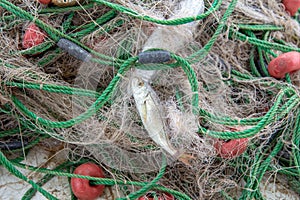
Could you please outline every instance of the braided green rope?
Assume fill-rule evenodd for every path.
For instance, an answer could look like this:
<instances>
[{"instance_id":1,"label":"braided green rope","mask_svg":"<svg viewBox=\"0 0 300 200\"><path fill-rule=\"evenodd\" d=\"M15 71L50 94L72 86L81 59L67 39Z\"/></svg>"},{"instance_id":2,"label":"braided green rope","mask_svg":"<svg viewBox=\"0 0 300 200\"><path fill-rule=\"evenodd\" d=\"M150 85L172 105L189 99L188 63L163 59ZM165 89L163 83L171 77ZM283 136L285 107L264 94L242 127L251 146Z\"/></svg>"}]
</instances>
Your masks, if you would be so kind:
<instances>
[{"instance_id":1,"label":"braided green rope","mask_svg":"<svg viewBox=\"0 0 300 200\"><path fill-rule=\"evenodd\" d=\"M40 118L34 113L30 111L14 96L11 97L14 104L21 112L39 124L50 128L63 128L70 127L83 121L87 119L93 115L108 101L117 85L122 75L130 68L131 64L132 64L137 61L138 57L132 57L123 63L118 71L117 75L112 79L110 83L107 87L93 104L82 114L70 120L62 122L56 122L42 118Z\"/></svg>"},{"instance_id":2,"label":"braided green rope","mask_svg":"<svg viewBox=\"0 0 300 200\"><path fill-rule=\"evenodd\" d=\"M194 21L203 19L205 18L217 10L218 10L222 3L222 0L215 0L210 8L205 12L199 15L195 16L181 18L170 20L162 20L153 18L149 16L143 15L140 14L128 8L118 4L113 3L103 0L93 0L94 3L105 5L113 9L138 19L164 25L179 25L189 23Z\"/></svg>"},{"instance_id":3,"label":"braided green rope","mask_svg":"<svg viewBox=\"0 0 300 200\"><path fill-rule=\"evenodd\" d=\"M48 199L51 200L59 200L53 196L46 191L34 182L33 181L29 179L13 166L13 165L4 155L0 150L0 163L11 173L17 177L27 182L32 185L32 187L38 191Z\"/></svg>"},{"instance_id":4,"label":"braided green rope","mask_svg":"<svg viewBox=\"0 0 300 200\"><path fill-rule=\"evenodd\" d=\"M163 156L161 169L160 170L156 177L146 185L144 186L139 190L135 192L131 193L127 196L123 198L119 198L116 200L124 200L131 199L133 200L138 198L143 195L157 183L161 178L164 174L166 169L167 164L166 162L166 158L167 157Z\"/></svg>"},{"instance_id":5,"label":"braided green rope","mask_svg":"<svg viewBox=\"0 0 300 200\"><path fill-rule=\"evenodd\" d=\"M257 155L251 170L249 180L247 183L243 192L239 199L241 200L248 199L252 199L255 194L256 191L259 190L259 182L260 184L262 178L270 163L272 158L281 150L283 146L283 142L279 140L273 150L263 162L263 153L259 155ZM255 167L254 169L253 167L254 165Z\"/></svg>"},{"instance_id":6,"label":"braided green rope","mask_svg":"<svg viewBox=\"0 0 300 200\"><path fill-rule=\"evenodd\" d=\"M39 11L37 12L40 14L51 13L55 13L55 14L67 12L72 11L78 11L87 9L95 7L94 3L91 3L89 4L77 6L65 7L50 7L42 9Z\"/></svg>"},{"instance_id":7,"label":"braided green rope","mask_svg":"<svg viewBox=\"0 0 300 200\"><path fill-rule=\"evenodd\" d=\"M257 47L257 50L259 58L259 63L261 67L261 73L262 73L261 75L259 71L258 74L257 73L254 69L252 69L253 68L257 68L256 67L254 63L255 62L251 60L254 59L254 52L251 51L250 60L250 65L252 65L254 64L254 66L251 66L251 68L251 69L255 74L259 76L270 76L269 73L265 67L265 64L263 56L263 49L261 47ZM246 32L253 38L257 38L253 32L249 31Z\"/></svg>"},{"instance_id":8,"label":"braided green rope","mask_svg":"<svg viewBox=\"0 0 300 200\"><path fill-rule=\"evenodd\" d=\"M265 61L263 60L265 60L263 56L263 52L264 52L262 48L261 47L257 47L258 54L259 58L259 62L261 67L263 77L264 76L270 76L268 71L267 70L265 66ZM253 33L251 33L250 36L254 38L256 38L255 34ZM265 41L265 38L264 39Z\"/></svg>"},{"instance_id":9,"label":"braided green rope","mask_svg":"<svg viewBox=\"0 0 300 200\"><path fill-rule=\"evenodd\" d=\"M49 49L55 45L56 44L51 41L46 41L38 45L32 47L28 49L19 51L14 54L31 55L39 54L39 53L47 51Z\"/></svg>"},{"instance_id":10,"label":"braided green rope","mask_svg":"<svg viewBox=\"0 0 300 200\"><path fill-rule=\"evenodd\" d=\"M35 194L37 192L35 188L31 188L23 195L22 200L30 200ZM42 178L36 184L40 186L42 186L52 179L55 176L52 174L47 174ZM52 169L56 171L65 169L74 165L74 163L72 162L66 161L58 166L54 169ZM84 160L86 159L81 159L80 162L76 163L77 164L81 164L88 161Z\"/></svg>"},{"instance_id":11,"label":"braided green rope","mask_svg":"<svg viewBox=\"0 0 300 200\"><path fill-rule=\"evenodd\" d=\"M262 48L258 47L257 49L258 49L259 60L260 64L263 74L263 76L270 76L270 75L266 67L265 68L265 63L264 59L265 60L263 56L263 52Z\"/></svg>"},{"instance_id":12,"label":"braided green rope","mask_svg":"<svg viewBox=\"0 0 300 200\"><path fill-rule=\"evenodd\" d=\"M86 35L87 35L92 32L97 28L115 17L116 17L117 13L113 10L106 13L99 18L89 24L84 25L86 26L80 27L84 30L73 33L70 33L69 36L73 37L77 37L81 38Z\"/></svg>"},{"instance_id":13,"label":"braided green rope","mask_svg":"<svg viewBox=\"0 0 300 200\"><path fill-rule=\"evenodd\" d=\"M260 25L244 24L239 24L236 26L240 29L255 31L277 31L284 30L284 27L273 25L266 25L264 24Z\"/></svg>"},{"instance_id":14,"label":"braided green rope","mask_svg":"<svg viewBox=\"0 0 300 200\"><path fill-rule=\"evenodd\" d=\"M58 59L59 56L62 55L62 51L63 52L60 48L56 48L55 50L48 52L48 54L44 56L41 60L39 60L37 64L39 67L43 67L49 64Z\"/></svg>"},{"instance_id":15,"label":"braided green rope","mask_svg":"<svg viewBox=\"0 0 300 200\"><path fill-rule=\"evenodd\" d=\"M278 94L277 100L275 102L273 106L266 114L257 124L257 125L249 129L247 129L243 131L238 131L233 133L231 132L218 132L204 129L203 127L200 127L200 130L206 134L213 137L224 139L243 138L250 137L256 134L263 129L264 126L271 122L277 113L276 111L278 110L280 104L283 99L284 95L285 95L289 92L293 92L293 89L289 88L286 88ZM292 98L296 100L288 106L289 111L299 104L300 100L300 98L296 95L295 94Z\"/></svg>"},{"instance_id":16,"label":"braided green rope","mask_svg":"<svg viewBox=\"0 0 300 200\"><path fill-rule=\"evenodd\" d=\"M231 37L239 39L242 41L246 41L249 43L262 48L266 49L270 49L279 50L283 52L295 51L300 52L300 48L284 45L276 43L272 43L267 41L265 41L255 38L247 36L244 34L236 31L231 28L230 29L230 36L233 36Z\"/></svg>"},{"instance_id":17,"label":"braided green rope","mask_svg":"<svg viewBox=\"0 0 300 200\"><path fill-rule=\"evenodd\" d=\"M19 133L23 130L23 127L18 127L10 130L0 131L0 138L3 137L4 137L12 135Z\"/></svg>"},{"instance_id":18,"label":"braided green rope","mask_svg":"<svg viewBox=\"0 0 300 200\"><path fill-rule=\"evenodd\" d=\"M257 68L255 64L254 57L254 53L255 49L254 46L251 50L250 55L250 67L252 74L256 76L257 77L261 77L261 75Z\"/></svg>"},{"instance_id":19,"label":"braided green rope","mask_svg":"<svg viewBox=\"0 0 300 200\"><path fill-rule=\"evenodd\" d=\"M229 126L235 125L244 126L255 125L265 117L248 118L242 119L233 119L229 117L221 117L213 115L210 113L202 109L200 109L200 115L204 117L204 119L208 120L215 123L226 125L231 125ZM297 105L297 101L295 104L295 99L296 101L298 97L295 95L290 99L278 110L277 115L278 120L282 119L290 110L292 108Z\"/></svg>"},{"instance_id":20,"label":"braided green rope","mask_svg":"<svg viewBox=\"0 0 300 200\"><path fill-rule=\"evenodd\" d=\"M22 198L22 200L29 200L36 194L36 190L33 188L32 188L26 192L25 193ZM48 174L46 174L40 181L36 182L37 185L41 187L42 186L47 182L53 178L55 176Z\"/></svg>"},{"instance_id":21,"label":"braided green rope","mask_svg":"<svg viewBox=\"0 0 300 200\"><path fill-rule=\"evenodd\" d=\"M143 187L148 184L148 182L144 182L128 181L120 180L105 178L100 178L75 174L68 173L55 170L46 169L46 168L35 167L21 163L16 162L12 162L15 166L30 170L41 173L45 173L57 176L63 176L71 178L77 178L86 179L92 182L91 183L91 184L100 185L105 185L109 186L118 185L132 185L136 186ZM184 194L174 190L166 188L165 187L160 185L156 184L152 185L152 190L153 189L169 193L177 196L181 199L192 200L188 196Z\"/></svg>"},{"instance_id":22,"label":"braided green rope","mask_svg":"<svg viewBox=\"0 0 300 200\"><path fill-rule=\"evenodd\" d=\"M292 153L292 154L294 158L295 165L297 168L298 175L300 178L300 110L298 107L298 113L295 124L295 127L293 131L292 142L293 140Z\"/></svg>"},{"instance_id":23,"label":"braided green rope","mask_svg":"<svg viewBox=\"0 0 300 200\"><path fill-rule=\"evenodd\" d=\"M58 93L72 95L84 96L88 97L95 98L99 96L99 94L98 92L85 89L68 87L68 86L59 85L47 84L27 83L7 82L3 83L7 86L13 87L17 87L23 89L27 88L28 89L41 90L54 93Z\"/></svg>"},{"instance_id":24,"label":"braided green rope","mask_svg":"<svg viewBox=\"0 0 300 200\"><path fill-rule=\"evenodd\" d=\"M101 54L93 50L82 44L78 41L67 35L54 28L49 25L38 19L34 16L11 3L5 0L0 0L0 6L11 12L17 16L23 19L29 20L33 22L39 27L45 31L49 36L51 38L55 41L53 42L58 42L60 38L64 38L74 43L102 59L107 60L111 62L113 62L109 65L118 64L114 62L120 62L120 60Z\"/></svg>"},{"instance_id":25,"label":"braided green rope","mask_svg":"<svg viewBox=\"0 0 300 200\"><path fill-rule=\"evenodd\" d=\"M177 61L178 61L187 76L190 83L193 94L192 99L192 101L193 111L195 115L198 112L199 108L198 101L199 103L198 87L198 83L196 75L193 69L188 62L184 59L180 57L173 54L171 54L171 57Z\"/></svg>"},{"instance_id":26,"label":"braided green rope","mask_svg":"<svg viewBox=\"0 0 300 200\"><path fill-rule=\"evenodd\" d=\"M70 27L75 14L76 13L72 11L68 16L66 20L62 23L61 27L61 31L64 33L66 33Z\"/></svg>"},{"instance_id":27,"label":"braided green rope","mask_svg":"<svg viewBox=\"0 0 300 200\"><path fill-rule=\"evenodd\" d=\"M34 113L30 112L16 97L12 96L12 99L16 107L22 112L29 117L42 125L52 128L63 128L72 126L83 121L91 116L101 107L107 102L118 82L120 78L119 76L116 76L109 85L93 104L86 112L79 116L75 118L65 122L54 122L41 118L37 117ZM65 93L70 94L85 95L95 97L95 93L88 93L84 90L80 89L71 89L66 87L49 85L33 84L23 83L25 84L7 82L6 84L10 84L10 86L16 86L29 88L36 89L42 89L46 91L55 92ZM172 58L173 58L182 64L183 69L187 75L190 82L193 93L192 102L193 108L196 113L198 109L198 85L196 76L193 70L190 66L188 62L178 56L172 54ZM135 56L123 64L119 70L118 74L123 75L129 68L130 64L131 64L138 59ZM100 103L102 105L95 106Z\"/></svg>"},{"instance_id":28,"label":"braided green rope","mask_svg":"<svg viewBox=\"0 0 300 200\"><path fill-rule=\"evenodd\" d=\"M38 52L46 52L61 38L66 38L100 58L91 58L92 62L118 67L119 71L102 94L87 90L51 84L45 84L22 82L18 82L17 78L9 82L0 82L4 87L16 87L72 95L84 96L97 99L87 111L79 116L64 122L55 122L39 117L27 109L16 97L12 96L13 103L20 111L36 123L23 119L22 130L30 126L29 130L34 130L35 125L51 128L61 128L70 127L83 121L96 113L110 99L111 95L116 89L119 79L137 60L136 56L125 61L121 60L128 57L119 57L115 58L103 55L87 47L77 40L96 30L98 26L117 16L117 11L138 19L165 25L179 25L202 19L218 10L222 4L221 0L214 1L212 6L204 13L200 15L172 20L160 20L145 16L118 4L102 0L95 0L91 3L83 6L77 6L62 8L57 7L42 9L38 14L56 14L66 12L71 12L67 19L62 25L62 30L60 31L52 27L33 16L28 12L19 8L6 0L0 0L0 6L14 14L3 18L6 21L18 19L31 21L47 32L52 40L30 49L17 52L23 54L34 54ZM254 50L251 50L250 61L250 68L255 77L232 70L231 75L236 80L230 80L232 84L237 84L239 80L249 80L281 90L278 94L273 106L265 115L261 117L238 119L232 119L231 117L214 115L199 107L198 86L197 76L190 65L199 61L207 55L222 32L228 19L235 7L237 0L232 0L229 5L212 37L203 48L186 58L171 54L177 63L156 65L135 65L136 68L152 70L161 70L181 66L188 78L193 93L192 100L193 111L203 119L215 123L225 125L232 125L253 126L252 128L238 132L218 132L199 127L200 132L216 138L229 139L248 137L253 136L270 124L283 119L288 113L299 109L300 98L296 91L285 83L274 83L259 78L261 75L255 66L254 57ZM293 169L286 167L277 168L270 163L283 146L283 141L277 142L270 154L271 147L255 156L250 174L246 179L247 184L240 199L263 199L258 187L264 174L269 170L296 177L300 176L300 157L299 153L300 127L300 116L299 111L295 120L286 122L290 126L294 125L292 132L292 158L289 166L295 165ZM283 27L272 25L233 24L243 33L230 28L230 36L253 45L253 49L257 48L263 75L269 75L264 65L264 56L269 63L268 55L277 56L272 50L286 52L294 50L299 52L299 48L289 46L283 41L268 42L269 31L282 31ZM155 184L164 175L165 164L155 179L148 183L138 182L127 182L109 179L102 179L65 173L58 170L39 169L14 162L14 165L40 172L47 173L42 182L35 183L31 182L33 189L27 193L27 198L45 182L54 175L61 176L85 178L97 184L114 185L125 185L130 184L142 187L139 191L128 194L126 198L119 199L135 199L142 195L150 189L164 191L174 195L177 199L191 199L184 194ZM70 26L75 11L93 8L98 5L105 5L113 9L91 23L80 26ZM56 58L63 52L57 48L38 62L38 66L44 66L50 63L52 58ZM110 24L98 33L101 34L123 24L124 20L120 20L118 24ZM0 137L9 136L20 132L20 128L0 132ZM258 39L252 31L267 31L262 40ZM247 166L242 164L242 158L238 163L238 169L244 173ZM15 68L19 67L1 60L4 67ZM228 199L233 199L223 190L221 194ZM290 75L286 74L286 82L291 83ZM247 159L252 158L246 153L240 157ZM21 173L13 172L19 177L24 178ZM67 29L72 29L70 34L66 35ZM8 166L3 160L0 154L1 163ZM37 75L34 80L40 80ZM180 99L177 91L176 95Z\"/></svg>"},{"instance_id":29,"label":"braided green rope","mask_svg":"<svg viewBox=\"0 0 300 200\"><path fill-rule=\"evenodd\" d=\"M186 58L191 64L194 63L198 62L198 61L203 59L209 52L219 36L223 30L225 26L225 22L227 21L229 17L232 13L238 1L236 0L232 0L224 14L215 32L211 38L208 42L203 48L196 52L192 54Z\"/></svg>"},{"instance_id":30,"label":"braided green rope","mask_svg":"<svg viewBox=\"0 0 300 200\"><path fill-rule=\"evenodd\" d=\"M18 7L11 3L5 0L0 0L0 6L9 11L18 17L19 17L23 19L29 20L33 22L38 26L41 28L56 42L60 39L59 36L57 36L59 32L55 29L49 27L47 24L40 20L34 17L34 16ZM56 35L52 33L57 33Z\"/></svg>"},{"instance_id":31,"label":"braided green rope","mask_svg":"<svg viewBox=\"0 0 300 200\"><path fill-rule=\"evenodd\" d=\"M277 56L272 50L268 49L264 49L264 56L266 60L267 63L270 63L271 59L269 56L270 55L274 57L278 57ZM265 31L265 33L263 37L263 40L267 41L269 40L271 31Z\"/></svg>"}]
</instances>

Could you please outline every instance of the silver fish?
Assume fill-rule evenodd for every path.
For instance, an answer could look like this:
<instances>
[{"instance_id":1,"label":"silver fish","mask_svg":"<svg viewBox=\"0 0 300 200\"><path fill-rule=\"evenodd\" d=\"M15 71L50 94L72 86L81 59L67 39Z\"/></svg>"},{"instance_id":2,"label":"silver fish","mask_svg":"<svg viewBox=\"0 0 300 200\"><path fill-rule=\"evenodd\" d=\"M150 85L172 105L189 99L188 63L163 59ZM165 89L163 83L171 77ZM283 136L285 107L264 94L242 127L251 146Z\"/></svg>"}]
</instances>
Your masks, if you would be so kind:
<instances>
[{"instance_id":1,"label":"silver fish","mask_svg":"<svg viewBox=\"0 0 300 200\"><path fill-rule=\"evenodd\" d=\"M169 139L165 130L164 120L162 115L158 96L148 83L143 81L140 77L135 77L131 79L131 86L137 109L141 117L144 126L152 140L169 154L174 158L176 158L189 166L189 160L193 158L193 156L185 154L180 152L180 150L176 150L170 143Z\"/></svg>"},{"instance_id":2,"label":"silver fish","mask_svg":"<svg viewBox=\"0 0 300 200\"><path fill-rule=\"evenodd\" d=\"M141 117L143 124L149 135L157 145L161 147L172 156L186 164L189 165L189 160L194 158L193 156L182 153L171 145L167 136L162 115L162 110L160 107L160 102L158 97L154 90L151 88L150 84L152 80L157 74L157 70L144 70L136 69L134 72L134 76L131 81L131 87L138 111ZM143 51L155 48L162 49L172 52L176 52L192 39L193 31L198 23L192 22L190 23L174 27L166 26L156 29L148 39L143 48ZM169 19L173 19L197 15L204 12L204 0L181 0L178 6L178 9L174 11L174 15Z\"/></svg>"}]
</instances>

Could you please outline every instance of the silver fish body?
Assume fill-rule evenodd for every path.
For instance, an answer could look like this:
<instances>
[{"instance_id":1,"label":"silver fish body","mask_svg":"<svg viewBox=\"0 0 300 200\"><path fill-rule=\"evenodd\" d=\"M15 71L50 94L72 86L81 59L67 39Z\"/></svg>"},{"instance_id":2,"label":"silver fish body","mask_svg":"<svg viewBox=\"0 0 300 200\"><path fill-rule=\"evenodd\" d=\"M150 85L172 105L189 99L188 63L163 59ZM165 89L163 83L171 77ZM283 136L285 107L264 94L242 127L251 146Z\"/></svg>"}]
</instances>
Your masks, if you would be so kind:
<instances>
[{"instance_id":1,"label":"silver fish body","mask_svg":"<svg viewBox=\"0 0 300 200\"><path fill-rule=\"evenodd\" d=\"M159 99L154 90L151 88L150 83L157 74L157 71L153 70L145 70L135 69L133 77L131 81L131 87L136 104L137 109L141 117L143 124L149 135L156 144L160 146L171 155L189 166L189 160L194 158L193 156L184 153L182 154L171 145L166 132ZM193 39L193 32L197 24L196 22L189 23L174 27L165 26L157 28L148 39L144 45L143 50L144 51L151 49L162 49L171 52L176 52L182 48L188 42ZM204 12L204 0L181 0L177 10L174 11L174 15L169 19L173 19L197 15Z\"/></svg>"},{"instance_id":2,"label":"silver fish body","mask_svg":"<svg viewBox=\"0 0 300 200\"><path fill-rule=\"evenodd\" d=\"M158 96L148 83L143 81L141 78L135 77L131 79L131 86L136 105L138 111L141 117L144 126L152 140L172 156L176 156L179 152L170 144L169 139L166 133L165 129L164 120L162 114L161 105L160 107Z\"/></svg>"}]
</instances>

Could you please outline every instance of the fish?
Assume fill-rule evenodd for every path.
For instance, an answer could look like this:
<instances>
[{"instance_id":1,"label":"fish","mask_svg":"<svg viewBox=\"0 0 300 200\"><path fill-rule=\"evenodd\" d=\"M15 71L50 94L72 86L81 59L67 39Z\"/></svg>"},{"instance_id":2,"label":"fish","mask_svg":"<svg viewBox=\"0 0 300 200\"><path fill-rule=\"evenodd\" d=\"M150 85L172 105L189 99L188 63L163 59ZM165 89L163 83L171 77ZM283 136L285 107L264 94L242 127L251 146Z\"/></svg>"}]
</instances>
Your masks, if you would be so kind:
<instances>
[{"instance_id":1,"label":"fish","mask_svg":"<svg viewBox=\"0 0 300 200\"><path fill-rule=\"evenodd\" d=\"M137 108L144 126L152 140L173 157L176 158L190 167L189 161L195 158L193 156L176 149L171 145L167 134L159 98L150 85L151 81L158 75L157 70L149 70L135 69L133 77L131 80L131 87ZM151 49L162 49L171 52L176 52L185 46L186 43L192 39L194 30L197 24L196 22L191 22L180 26L172 27L168 26L160 27L153 31L144 45L142 51L146 52ZM174 15L169 18L172 19L194 16L204 12L204 0L183 0L178 4L178 8L174 11ZM156 63L160 60L161 62L165 61L165 56L164 59L152 60L150 61ZM167 60L169 60L169 56Z\"/></svg>"},{"instance_id":2,"label":"fish","mask_svg":"<svg viewBox=\"0 0 300 200\"><path fill-rule=\"evenodd\" d=\"M135 103L143 124L151 139L159 146L174 158L175 158L187 165L190 165L189 161L194 158L193 156L188 154L184 153L180 150L175 149L171 144L167 135L161 107L159 103L159 99L156 93L152 88L148 82L143 81L141 77L133 77L131 80L131 86Z\"/></svg>"}]
</instances>

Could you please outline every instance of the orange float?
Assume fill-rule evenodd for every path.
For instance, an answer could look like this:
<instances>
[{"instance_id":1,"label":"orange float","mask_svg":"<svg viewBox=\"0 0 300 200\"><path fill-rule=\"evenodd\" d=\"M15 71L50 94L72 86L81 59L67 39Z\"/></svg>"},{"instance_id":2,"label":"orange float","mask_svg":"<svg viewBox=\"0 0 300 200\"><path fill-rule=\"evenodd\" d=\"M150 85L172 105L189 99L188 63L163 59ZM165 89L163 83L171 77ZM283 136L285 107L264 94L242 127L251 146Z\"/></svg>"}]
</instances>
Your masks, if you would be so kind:
<instances>
[{"instance_id":1,"label":"orange float","mask_svg":"<svg viewBox=\"0 0 300 200\"><path fill-rule=\"evenodd\" d=\"M268 66L268 70L271 76L277 78L284 78L286 73L292 73L298 71L300 68L300 54L299 52L291 51L293 52L284 53L275 58L270 62Z\"/></svg>"},{"instance_id":2,"label":"orange float","mask_svg":"<svg viewBox=\"0 0 300 200\"><path fill-rule=\"evenodd\" d=\"M240 139L235 139L227 141L218 139L215 141L214 146L216 150L220 157L225 158L231 159L236 157L240 155L246 151L248 144L248 138L242 138Z\"/></svg>"},{"instance_id":3,"label":"orange float","mask_svg":"<svg viewBox=\"0 0 300 200\"><path fill-rule=\"evenodd\" d=\"M282 3L284 4L286 11L290 13L291 16L295 16L295 15L300 7L300 0L283 0Z\"/></svg>"},{"instance_id":4,"label":"orange float","mask_svg":"<svg viewBox=\"0 0 300 200\"><path fill-rule=\"evenodd\" d=\"M36 46L44 42L46 35L40 28L33 23L32 23L26 28L25 33L23 37L22 46L25 49L32 48L30 47Z\"/></svg>"},{"instance_id":5,"label":"orange float","mask_svg":"<svg viewBox=\"0 0 300 200\"><path fill-rule=\"evenodd\" d=\"M39 3L44 4L46 5L51 3L51 0L38 0Z\"/></svg>"},{"instance_id":6,"label":"orange float","mask_svg":"<svg viewBox=\"0 0 300 200\"><path fill-rule=\"evenodd\" d=\"M93 200L100 196L103 192L105 188L105 185L90 185L89 180L85 179L77 178L71 178L71 187L74 194L79 200ZM105 177L103 172L101 168L97 165L93 163L86 163L79 166L75 169L73 173L88 176L103 178Z\"/></svg>"}]
</instances>

